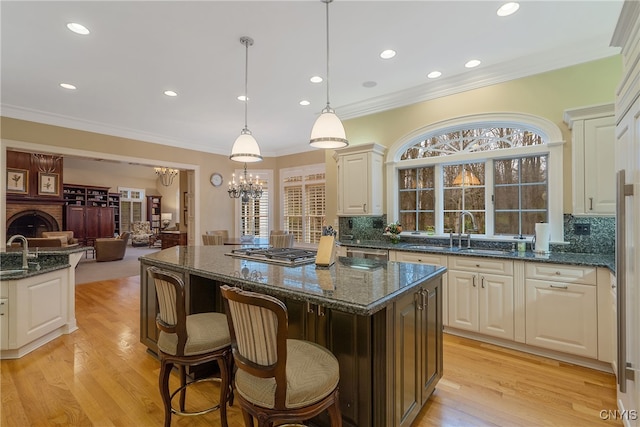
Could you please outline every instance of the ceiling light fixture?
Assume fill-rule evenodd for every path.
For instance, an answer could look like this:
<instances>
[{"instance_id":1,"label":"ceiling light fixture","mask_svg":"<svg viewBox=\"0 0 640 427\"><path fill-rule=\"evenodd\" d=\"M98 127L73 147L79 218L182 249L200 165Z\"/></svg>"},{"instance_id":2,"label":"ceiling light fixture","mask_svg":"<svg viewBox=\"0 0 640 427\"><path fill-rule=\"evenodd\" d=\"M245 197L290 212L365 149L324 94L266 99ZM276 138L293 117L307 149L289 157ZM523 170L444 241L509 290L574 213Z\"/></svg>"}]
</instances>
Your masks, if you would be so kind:
<instances>
[{"instance_id":1,"label":"ceiling light fixture","mask_svg":"<svg viewBox=\"0 0 640 427\"><path fill-rule=\"evenodd\" d=\"M302 100L298 103L302 106L306 106L310 105L310 102L307 100Z\"/></svg>"},{"instance_id":2,"label":"ceiling light fixture","mask_svg":"<svg viewBox=\"0 0 640 427\"><path fill-rule=\"evenodd\" d=\"M67 26L68 29L73 32L80 35L86 35L90 34L90 31L84 26L80 24L76 23L68 23Z\"/></svg>"},{"instance_id":3,"label":"ceiling light fixture","mask_svg":"<svg viewBox=\"0 0 640 427\"><path fill-rule=\"evenodd\" d=\"M177 169L173 169L164 167L155 167L154 169L159 178L162 185L168 187L172 185L174 178L178 175L179 171Z\"/></svg>"},{"instance_id":4,"label":"ceiling light fixture","mask_svg":"<svg viewBox=\"0 0 640 427\"><path fill-rule=\"evenodd\" d=\"M388 50L385 50L380 53L380 57L383 59L390 59L396 56L396 51L395 51L391 49L386 49Z\"/></svg>"},{"instance_id":5,"label":"ceiling light fixture","mask_svg":"<svg viewBox=\"0 0 640 427\"><path fill-rule=\"evenodd\" d=\"M263 160L261 154L259 145L248 128L247 122L248 100L248 56L249 46L253 46L254 40L251 38L246 36L242 36L239 41L246 47L245 64L245 112L244 116L245 120L244 126L239 137L235 141L233 145L231 154L229 158L232 160L240 162L257 162Z\"/></svg>"},{"instance_id":6,"label":"ceiling light fixture","mask_svg":"<svg viewBox=\"0 0 640 427\"><path fill-rule=\"evenodd\" d=\"M232 174L232 178L229 183L228 192L230 198L240 198L242 203L244 204L248 203L251 199L260 199L263 193L263 187L256 175L255 180L251 174L247 177L247 167L245 162L244 167L243 176L239 177L239 182L235 182L235 173Z\"/></svg>"},{"instance_id":7,"label":"ceiling light fixture","mask_svg":"<svg viewBox=\"0 0 640 427\"><path fill-rule=\"evenodd\" d=\"M74 85L66 83L60 83L60 85L61 87L69 90L73 90L78 89Z\"/></svg>"},{"instance_id":8,"label":"ceiling light fixture","mask_svg":"<svg viewBox=\"0 0 640 427\"><path fill-rule=\"evenodd\" d=\"M432 79L440 77L442 74L441 72L437 71L432 71L426 76L430 79Z\"/></svg>"},{"instance_id":9,"label":"ceiling light fixture","mask_svg":"<svg viewBox=\"0 0 640 427\"><path fill-rule=\"evenodd\" d=\"M323 78L319 76L313 76L310 78L310 82L315 83L321 83L323 80Z\"/></svg>"},{"instance_id":10,"label":"ceiling light fixture","mask_svg":"<svg viewBox=\"0 0 640 427\"><path fill-rule=\"evenodd\" d=\"M326 6L326 63L326 79L327 101L326 107L322 110L321 114L315 122L312 128L310 140L310 146L323 149L331 149L342 148L348 146L348 142L343 125L333 109L330 107L329 96L329 4L333 0L321 0Z\"/></svg>"},{"instance_id":11,"label":"ceiling light fixture","mask_svg":"<svg viewBox=\"0 0 640 427\"><path fill-rule=\"evenodd\" d=\"M468 61L465 65L466 68L473 68L478 66L479 64L480 66L481 61L475 59L473 60Z\"/></svg>"},{"instance_id":12,"label":"ceiling light fixture","mask_svg":"<svg viewBox=\"0 0 640 427\"><path fill-rule=\"evenodd\" d=\"M164 93L166 96L173 97L177 97L177 92L171 90L168 90L164 91Z\"/></svg>"},{"instance_id":13,"label":"ceiling light fixture","mask_svg":"<svg viewBox=\"0 0 640 427\"><path fill-rule=\"evenodd\" d=\"M519 3L515 2L508 2L503 5L497 10L497 14L498 16L503 17L511 15L516 12L519 8L520 7Z\"/></svg>"}]
</instances>

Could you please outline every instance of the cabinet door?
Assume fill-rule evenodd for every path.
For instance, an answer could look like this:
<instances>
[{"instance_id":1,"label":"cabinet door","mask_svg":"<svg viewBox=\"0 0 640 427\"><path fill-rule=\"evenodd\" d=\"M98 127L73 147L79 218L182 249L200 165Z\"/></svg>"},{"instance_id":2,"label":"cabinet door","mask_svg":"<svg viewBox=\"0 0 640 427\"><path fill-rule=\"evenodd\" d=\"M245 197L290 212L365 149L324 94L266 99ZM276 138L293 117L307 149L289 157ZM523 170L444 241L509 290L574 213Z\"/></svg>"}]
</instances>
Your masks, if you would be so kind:
<instances>
[{"instance_id":1,"label":"cabinet door","mask_svg":"<svg viewBox=\"0 0 640 427\"><path fill-rule=\"evenodd\" d=\"M585 213L602 214L615 214L615 208L615 156L614 145L615 123L614 116L585 120L584 127L584 193Z\"/></svg>"},{"instance_id":2,"label":"cabinet door","mask_svg":"<svg viewBox=\"0 0 640 427\"><path fill-rule=\"evenodd\" d=\"M92 206L90 207L86 207L85 221L86 233L86 237L89 239L94 239L100 237L100 212L101 208Z\"/></svg>"},{"instance_id":3,"label":"cabinet door","mask_svg":"<svg viewBox=\"0 0 640 427\"><path fill-rule=\"evenodd\" d=\"M368 173L368 158L366 153L359 153L357 154L345 155L342 160L341 170L342 178L342 203L343 213L347 215L359 215L366 214L371 207L367 206L369 190Z\"/></svg>"},{"instance_id":4,"label":"cabinet door","mask_svg":"<svg viewBox=\"0 0 640 427\"><path fill-rule=\"evenodd\" d=\"M479 332L484 334L498 337L510 340L514 340L514 307L513 284L513 277L506 276L481 274L479 278L480 283L479 296Z\"/></svg>"},{"instance_id":5,"label":"cabinet door","mask_svg":"<svg viewBox=\"0 0 640 427\"><path fill-rule=\"evenodd\" d=\"M420 355L421 349L420 337L422 309L418 310L418 303L420 299L420 293L412 292L397 300L395 304L395 316L394 320L396 340L395 351L395 377L396 383L394 388L396 392L395 402L396 412L395 426L409 426L421 408L421 387L419 383L420 373Z\"/></svg>"},{"instance_id":6,"label":"cabinet door","mask_svg":"<svg viewBox=\"0 0 640 427\"><path fill-rule=\"evenodd\" d=\"M438 381L442 376L443 369L442 350L442 310L443 306L442 291L442 285L436 281L432 281L427 288L423 290L423 295L425 306L422 312L422 344L421 373L420 377L421 389L421 404L423 405L431 395Z\"/></svg>"},{"instance_id":7,"label":"cabinet door","mask_svg":"<svg viewBox=\"0 0 640 427\"><path fill-rule=\"evenodd\" d=\"M550 349L592 358L597 358L597 305L596 286L526 279L526 343Z\"/></svg>"},{"instance_id":8,"label":"cabinet door","mask_svg":"<svg viewBox=\"0 0 640 427\"><path fill-rule=\"evenodd\" d=\"M98 237L113 237L114 231L114 212L113 208L100 208L98 214L99 212L98 233Z\"/></svg>"},{"instance_id":9,"label":"cabinet door","mask_svg":"<svg viewBox=\"0 0 640 427\"><path fill-rule=\"evenodd\" d=\"M449 270L448 275L448 299L449 305L448 309L449 319L449 326L462 329L474 331L478 331L479 326L478 321L478 303L477 274L463 271Z\"/></svg>"},{"instance_id":10,"label":"cabinet door","mask_svg":"<svg viewBox=\"0 0 640 427\"><path fill-rule=\"evenodd\" d=\"M86 235L85 218L85 206L67 206L65 216L65 223L66 221L65 230L74 231L74 237L78 239L83 243Z\"/></svg>"}]
</instances>

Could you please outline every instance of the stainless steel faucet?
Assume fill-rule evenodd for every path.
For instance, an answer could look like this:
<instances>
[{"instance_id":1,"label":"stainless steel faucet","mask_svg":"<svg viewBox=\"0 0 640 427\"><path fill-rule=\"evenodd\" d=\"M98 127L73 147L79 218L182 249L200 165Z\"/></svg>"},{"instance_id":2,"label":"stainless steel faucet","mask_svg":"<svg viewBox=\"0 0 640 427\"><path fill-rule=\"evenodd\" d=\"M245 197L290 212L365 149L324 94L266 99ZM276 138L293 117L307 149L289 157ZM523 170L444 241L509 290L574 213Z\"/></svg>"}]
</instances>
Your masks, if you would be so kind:
<instances>
[{"instance_id":1,"label":"stainless steel faucet","mask_svg":"<svg viewBox=\"0 0 640 427\"><path fill-rule=\"evenodd\" d=\"M28 242L26 238L22 235L12 235L7 242L7 247L11 246L12 243L16 240L20 240L22 243L22 269L28 270L28 258L37 258L38 254L36 253L29 253L28 246Z\"/></svg>"},{"instance_id":2,"label":"stainless steel faucet","mask_svg":"<svg viewBox=\"0 0 640 427\"><path fill-rule=\"evenodd\" d=\"M471 218L473 229L477 229L474 217L471 212L465 210L460 213L459 218L458 242L458 247L461 248L462 246L462 240L463 232L462 234L464 223L464 218L466 214ZM467 233L468 242L467 245L468 249L470 247L471 237L470 233Z\"/></svg>"}]
</instances>

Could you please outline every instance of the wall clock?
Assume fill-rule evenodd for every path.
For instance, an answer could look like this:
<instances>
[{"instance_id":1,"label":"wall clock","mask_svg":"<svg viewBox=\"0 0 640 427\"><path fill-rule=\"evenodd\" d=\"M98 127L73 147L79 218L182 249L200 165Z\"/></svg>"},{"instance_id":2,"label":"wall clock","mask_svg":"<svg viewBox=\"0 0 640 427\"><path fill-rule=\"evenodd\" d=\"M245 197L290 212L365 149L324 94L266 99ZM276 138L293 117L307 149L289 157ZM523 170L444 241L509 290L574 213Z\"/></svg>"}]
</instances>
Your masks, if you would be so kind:
<instances>
[{"instance_id":1,"label":"wall clock","mask_svg":"<svg viewBox=\"0 0 640 427\"><path fill-rule=\"evenodd\" d=\"M213 173L210 178L210 180L211 184L215 187L219 187L223 182L223 178L221 174L217 173Z\"/></svg>"}]
</instances>

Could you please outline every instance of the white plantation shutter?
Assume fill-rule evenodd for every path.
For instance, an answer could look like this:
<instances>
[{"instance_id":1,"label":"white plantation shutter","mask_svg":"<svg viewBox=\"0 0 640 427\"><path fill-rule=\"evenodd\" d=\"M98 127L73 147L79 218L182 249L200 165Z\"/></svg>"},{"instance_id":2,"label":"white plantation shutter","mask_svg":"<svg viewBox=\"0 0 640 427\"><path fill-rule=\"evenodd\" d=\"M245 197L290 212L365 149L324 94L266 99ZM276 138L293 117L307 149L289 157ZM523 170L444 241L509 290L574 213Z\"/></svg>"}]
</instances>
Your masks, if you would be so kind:
<instances>
[{"instance_id":1,"label":"white plantation shutter","mask_svg":"<svg viewBox=\"0 0 640 427\"><path fill-rule=\"evenodd\" d=\"M326 197L325 180L325 169L324 164L301 167L280 170L282 194L283 229L294 234L296 242L313 244L319 242L326 212L325 201Z\"/></svg>"},{"instance_id":2,"label":"white plantation shutter","mask_svg":"<svg viewBox=\"0 0 640 427\"><path fill-rule=\"evenodd\" d=\"M262 238L268 238L269 234L270 222L271 187L273 178L271 171L250 171L255 176L257 176L263 187L263 193L260 199L250 199L248 203L241 203L240 199L236 199L240 219L238 227L239 235L251 235ZM244 172L236 171L237 177Z\"/></svg>"}]
</instances>

